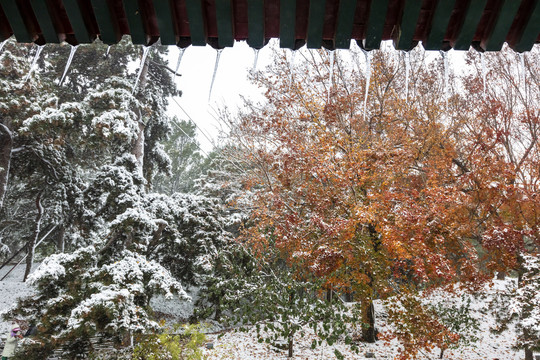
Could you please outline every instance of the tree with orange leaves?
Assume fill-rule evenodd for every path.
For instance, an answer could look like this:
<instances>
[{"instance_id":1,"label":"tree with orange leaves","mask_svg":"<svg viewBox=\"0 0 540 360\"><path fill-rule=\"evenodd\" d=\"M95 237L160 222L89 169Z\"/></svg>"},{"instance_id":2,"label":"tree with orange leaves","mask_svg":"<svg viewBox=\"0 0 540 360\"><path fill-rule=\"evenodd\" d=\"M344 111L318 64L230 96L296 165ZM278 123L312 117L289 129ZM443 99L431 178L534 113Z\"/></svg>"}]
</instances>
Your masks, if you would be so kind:
<instances>
[{"instance_id":1,"label":"tree with orange leaves","mask_svg":"<svg viewBox=\"0 0 540 360\"><path fill-rule=\"evenodd\" d=\"M540 252L540 149L540 50L534 47L530 53L517 54L507 49L498 53L484 54L484 70L486 82L482 81L481 70L465 78L464 94L460 102L464 109L463 117L468 126L463 129L462 134L468 141L462 141L459 150L464 166L463 175L469 180L472 198L471 215L476 221L480 236L479 240L487 253L486 267L504 273L512 269L518 273L519 287L525 286L521 278L529 276L525 259L536 259ZM525 350L525 359L532 360L533 356L530 345L535 342L530 338L516 345ZM480 68L481 60L469 53L468 62ZM531 306L518 299L524 307ZM536 338L536 343L540 343L540 338Z\"/></svg>"},{"instance_id":2,"label":"tree with orange leaves","mask_svg":"<svg viewBox=\"0 0 540 360\"><path fill-rule=\"evenodd\" d=\"M364 340L376 341L373 300L397 296L406 299L420 292L438 288L451 289L453 285L474 290L491 278L493 270L504 270L512 266L512 261L497 261L519 247L520 238L506 237L490 247L487 237L509 221L502 221L502 212L507 211L509 198L519 202L525 199L514 180L515 169L501 153L494 151L489 138L477 134L478 112L465 112L468 94L445 89L441 62L432 61L425 65L422 51L413 51L411 84L404 84L404 65L400 58L386 51L376 51L371 62L371 80L367 87L360 53L352 53L351 58L326 56L323 52L299 52L305 61L300 65L292 65L284 53L278 53L266 76L258 75L259 82L266 90L266 104L247 104L249 110L233 122L233 134L245 150L241 156L250 164L253 188L257 195L257 207L253 217L255 226L246 231L245 237L255 248L267 243L270 228L274 244L290 265L323 280L323 287L328 293L347 294L359 302ZM444 346L452 336L438 338L428 331L426 338L432 336L431 342L405 344L404 358L415 353L420 346ZM422 307L407 308L409 323L424 318ZM330 69L334 69L338 76L330 77ZM476 80L468 83L471 87L479 84ZM369 101L364 103L366 89Z\"/></svg>"}]
</instances>

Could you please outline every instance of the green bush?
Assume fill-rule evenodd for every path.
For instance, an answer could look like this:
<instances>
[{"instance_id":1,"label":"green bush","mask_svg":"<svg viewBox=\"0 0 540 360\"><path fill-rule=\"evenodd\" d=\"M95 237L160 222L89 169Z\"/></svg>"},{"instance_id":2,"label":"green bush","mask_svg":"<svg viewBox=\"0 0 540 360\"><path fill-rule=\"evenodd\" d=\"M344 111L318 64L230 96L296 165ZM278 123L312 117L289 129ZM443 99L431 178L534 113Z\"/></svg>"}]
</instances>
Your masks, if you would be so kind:
<instances>
[{"instance_id":1,"label":"green bush","mask_svg":"<svg viewBox=\"0 0 540 360\"><path fill-rule=\"evenodd\" d=\"M204 359L201 347L206 341L206 336L200 332L200 325L181 325L175 327L173 333L165 333L150 335L140 339L139 343L135 347L133 351L133 360L200 360Z\"/></svg>"}]
</instances>

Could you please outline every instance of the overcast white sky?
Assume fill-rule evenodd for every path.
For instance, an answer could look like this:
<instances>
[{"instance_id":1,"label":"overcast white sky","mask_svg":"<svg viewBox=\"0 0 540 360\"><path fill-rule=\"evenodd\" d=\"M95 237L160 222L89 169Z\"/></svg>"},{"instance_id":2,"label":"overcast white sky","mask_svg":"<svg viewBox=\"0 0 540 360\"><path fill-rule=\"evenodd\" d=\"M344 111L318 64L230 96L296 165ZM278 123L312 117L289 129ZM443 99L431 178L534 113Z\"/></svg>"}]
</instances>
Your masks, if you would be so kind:
<instances>
[{"instance_id":1,"label":"overcast white sky","mask_svg":"<svg viewBox=\"0 0 540 360\"><path fill-rule=\"evenodd\" d=\"M221 107L225 104L232 108L236 108L241 105L240 95L248 96L260 94L259 90L248 82L248 72L253 68L255 53L253 49L249 48L245 42L236 42L233 48L226 48L221 52L219 64L210 100L208 100L217 51L209 46L203 47L190 46L185 50L178 73L182 75L176 79L178 88L183 92L183 96L175 99L185 111L202 130L207 133L210 138L216 141L220 132L219 124L212 115L215 109ZM267 63L271 51L269 46L259 51L259 58L257 62L257 68L262 69ZM187 116L174 101L171 101L169 112L176 115L181 119L188 120ZM170 67L175 69L179 52L178 47L170 47ZM197 139L205 151L212 150L212 145L205 136L199 134Z\"/></svg>"},{"instance_id":2,"label":"overcast white sky","mask_svg":"<svg viewBox=\"0 0 540 360\"><path fill-rule=\"evenodd\" d=\"M183 93L182 97L176 99L185 112L181 110L175 102L171 101L169 112L176 115L181 119L188 120L188 115L207 136L200 135L200 130L197 138L203 150L207 152L211 150L213 146L207 138L208 137L216 141L220 133L220 124L213 118L214 110L226 104L229 108L236 108L241 105L240 96L260 96L260 90L248 82L247 76L254 63L255 52L244 42L236 42L233 48L225 48L221 53L219 65L210 100L208 100L217 51L209 46L203 47L190 46L186 49L178 72L182 75L176 79L178 87ZM260 50L256 68L262 70L269 62L272 46L278 46L274 38L270 44ZM464 57L467 52L450 50L448 54L450 66L454 69L464 66ZM180 50L175 46L171 46L169 58L171 68L175 68ZM432 51L429 57L433 59L440 58L439 52ZM383 45L392 47L391 42L384 42Z\"/></svg>"}]
</instances>

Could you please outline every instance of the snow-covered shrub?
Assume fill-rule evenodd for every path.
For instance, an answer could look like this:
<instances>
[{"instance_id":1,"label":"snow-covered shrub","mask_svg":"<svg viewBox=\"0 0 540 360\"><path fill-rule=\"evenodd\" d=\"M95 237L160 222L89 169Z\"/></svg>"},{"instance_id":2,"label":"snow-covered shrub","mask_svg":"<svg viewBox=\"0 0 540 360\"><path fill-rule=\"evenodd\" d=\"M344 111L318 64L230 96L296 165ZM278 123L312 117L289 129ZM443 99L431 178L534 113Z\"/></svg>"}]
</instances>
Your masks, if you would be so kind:
<instances>
[{"instance_id":1,"label":"snow-covered shrub","mask_svg":"<svg viewBox=\"0 0 540 360\"><path fill-rule=\"evenodd\" d=\"M394 329L390 335L392 337L396 337L402 346L399 359L403 360L415 358L420 349L424 349L430 351L435 348L444 349L456 344L459 340L459 335L448 328L441 319L433 308L423 303L422 299L418 295L402 293L399 298L394 297L387 300L386 305L388 309L389 321L393 325Z\"/></svg>"},{"instance_id":2,"label":"snow-covered shrub","mask_svg":"<svg viewBox=\"0 0 540 360\"><path fill-rule=\"evenodd\" d=\"M0 241L0 257L3 257L9 255L11 252L9 248L6 244L1 243L1 238Z\"/></svg>"},{"instance_id":3,"label":"snow-covered shrub","mask_svg":"<svg viewBox=\"0 0 540 360\"><path fill-rule=\"evenodd\" d=\"M449 300L448 297L440 294L444 296L437 296L434 302L430 302L429 306L437 315L439 320L451 334L456 334L459 340L455 341L455 337L449 337L445 338L441 350L441 358L444 351L449 348L451 349L460 346L466 346L470 345L478 340L477 335L479 331L479 320L472 315L471 302L471 296L464 293L461 297Z\"/></svg>"},{"instance_id":4,"label":"snow-covered shrub","mask_svg":"<svg viewBox=\"0 0 540 360\"><path fill-rule=\"evenodd\" d=\"M525 254L521 254L519 258L520 264L518 271L520 275L518 279L513 279L506 282L506 287L497 292L490 303L489 307L496 319L496 326L490 330L496 333L500 333L514 325L517 333L517 341L515 345L516 349L523 349L527 351L540 351L540 257L537 255Z\"/></svg>"},{"instance_id":5,"label":"snow-covered shrub","mask_svg":"<svg viewBox=\"0 0 540 360\"><path fill-rule=\"evenodd\" d=\"M159 326L152 318L150 309L148 305L151 297L155 294L162 294L169 297L176 295L188 299L181 285L172 277L168 271L156 262L147 260L144 256L126 250L115 260L111 259L103 263L103 258L92 245L78 250L71 254L57 254L46 258L38 269L30 276L29 281L36 289L36 296L19 302L16 308L9 312L8 316L22 316L29 319L37 319L39 328L38 337L45 344L53 343L57 346L63 346L73 353L88 351L90 336L104 336L120 344L129 334L156 330Z\"/></svg>"},{"instance_id":6,"label":"snow-covered shrub","mask_svg":"<svg viewBox=\"0 0 540 360\"><path fill-rule=\"evenodd\" d=\"M531 255L523 255L523 274L510 307L511 312L519 319L516 328L518 334L517 345L518 348L540 351L540 257Z\"/></svg>"},{"instance_id":7,"label":"snow-covered shrub","mask_svg":"<svg viewBox=\"0 0 540 360\"><path fill-rule=\"evenodd\" d=\"M311 344L314 349L324 341L331 345L340 339L354 347L350 333L350 324L354 322L347 307L337 296L331 301L324 299L324 292L321 281L312 277L301 279L284 262L277 254L272 263L264 263L256 258L240 244L229 246L217 260L213 272L207 279L207 287L202 289L195 313L199 320L212 316L226 324L237 327L242 331L249 331L253 326L257 330L258 342L265 342L279 349L288 351L291 357L294 351L294 336L305 336L307 326L315 333L316 337Z\"/></svg>"}]
</instances>

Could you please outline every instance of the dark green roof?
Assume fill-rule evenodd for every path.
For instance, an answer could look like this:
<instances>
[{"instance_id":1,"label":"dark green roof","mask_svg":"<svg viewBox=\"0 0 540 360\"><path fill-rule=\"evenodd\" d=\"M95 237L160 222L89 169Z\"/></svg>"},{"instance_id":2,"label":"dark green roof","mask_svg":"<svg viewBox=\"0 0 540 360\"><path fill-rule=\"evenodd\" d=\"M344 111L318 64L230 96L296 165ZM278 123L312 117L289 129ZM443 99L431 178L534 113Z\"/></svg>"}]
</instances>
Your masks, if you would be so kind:
<instances>
[{"instance_id":1,"label":"dark green roof","mask_svg":"<svg viewBox=\"0 0 540 360\"><path fill-rule=\"evenodd\" d=\"M382 40L393 40L397 49L409 50L421 41L428 50L468 49L472 46L481 51L498 51L506 41L515 50L520 52L530 50L535 43L540 41L540 0L159 0L0 0L0 41L14 35L18 42L55 43L65 41L73 45L92 42L98 37L107 44L117 43L123 35L130 34L134 43L149 45L160 39L163 44L181 46L209 44L216 48L231 47L235 40L246 40L252 48L261 48L272 38L279 38L282 47L295 49L307 44L309 48L348 48L351 38L368 50L378 48Z\"/></svg>"}]
</instances>

